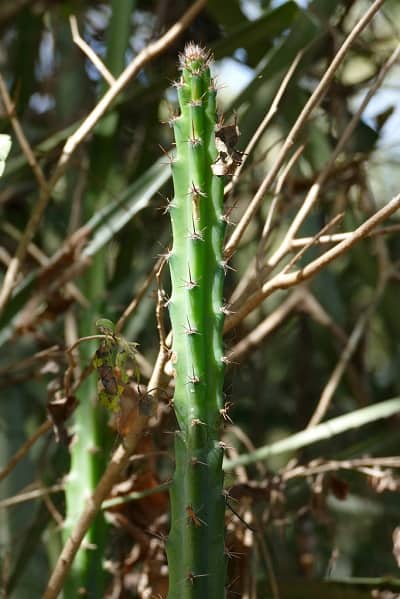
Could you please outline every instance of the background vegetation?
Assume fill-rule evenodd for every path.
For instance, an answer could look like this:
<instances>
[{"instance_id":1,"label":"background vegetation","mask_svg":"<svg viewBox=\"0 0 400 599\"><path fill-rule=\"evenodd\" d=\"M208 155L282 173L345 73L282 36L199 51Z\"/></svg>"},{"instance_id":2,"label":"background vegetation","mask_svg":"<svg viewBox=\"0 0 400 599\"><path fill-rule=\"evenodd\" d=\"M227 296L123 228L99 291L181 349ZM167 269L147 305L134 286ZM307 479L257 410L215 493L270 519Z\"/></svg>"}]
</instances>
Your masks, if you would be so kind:
<instances>
[{"instance_id":1,"label":"background vegetation","mask_svg":"<svg viewBox=\"0 0 400 599\"><path fill-rule=\"evenodd\" d=\"M245 152L243 170L227 186L226 211L229 218L225 297L227 304L225 419L227 514L228 592L241 597L398 597L399 454L400 366L398 197L399 118L398 99L400 4L395 0L315 0L308 2L253 0L222 2L211 0L187 23L179 36L156 43L190 6L190 2L91 2L20 0L0 4L0 132L12 135L13 148L0 184L0 260L4 276L0 294L1 480L0 524L1 584L4 597L41 597L64 543L123 435L135 434L135 454L109 494L119 505L103 504L102 512L75 563L65 593L75 598L84 586L88 597L167 597L167 572L163 541L168 531L168 490L146 495L172 475L174 416L170 406L173 384L168 371L151 376L160 348L160 321L169 332L167 311L157 320L155 312L170 291L168 276L157 270L172 238L166 210L171 188L168 152L174 139L167 123L177 108L175 80L178 54L190 39L213 50L222 120L240 125L236 149ZM96 334L95 323L100 316L115 321L126 340L138 342L139 387L135 371L110 428L108 411L97 403L97 380L89 365L100 340L75 345L80 337ZM91 122L92 111L107 90L116 90L103 117ZM82 40L106 63L105 79L81 44ZM257 207L239 239L244 212L256 196ZM122 81L117 77L139 57L139 68ZM293 133L293 125L311 97L313 104ZM143 385L147 382L157 400L155 411ZM325 264L323 256L338 247L336 260ZM80 427L79 443L68 443L74 427ZM351 34L355 38L341 55L340 48ZM358 229L376 215L369 229ZM372 6L377 10L360 27ZM300 208L311 203L303 220ZM268 113L264 129L253 137ZM369 91L368 105L358 110Z\"/></svg>"}]
</instances>

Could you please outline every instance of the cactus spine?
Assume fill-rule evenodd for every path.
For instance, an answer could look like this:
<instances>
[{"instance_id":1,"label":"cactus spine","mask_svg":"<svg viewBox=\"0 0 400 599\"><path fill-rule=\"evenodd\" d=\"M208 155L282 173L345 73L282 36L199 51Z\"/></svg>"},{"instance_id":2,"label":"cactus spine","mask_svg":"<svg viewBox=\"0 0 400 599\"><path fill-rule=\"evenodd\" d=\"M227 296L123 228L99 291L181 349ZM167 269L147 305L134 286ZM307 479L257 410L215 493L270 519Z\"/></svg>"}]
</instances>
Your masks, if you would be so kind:
<instances>
[{"instance_id":1,"label":"cactus spine","mask_svg":"<svg viewBox=\"0 0 400 599\"><path fill-rule=\"evenodd\" d=\"M216 92L209 68L210 57L203 49L189 43L180 59L182 74L177 86L181 114L172 120L176 145L176 155L172 164L174 195L170 208L173 236L173 246L169 256L172 290L169 306L173 335L173 359L176 377L175 384L174 405L180 430L176 435L175 445L176 467L171 493L171 529L167 545L169 568L169 599L200 598L218 599L224 596L225 572L224 541L224 511L222 462L223 454L219 441L224 366L222 336L223 318L222 301L224 274L224 266L222 250L225 225L223 217L223 178L213 175L212 166L218 156L215 141L216 115Z\"/></svg>"}]
</instances>

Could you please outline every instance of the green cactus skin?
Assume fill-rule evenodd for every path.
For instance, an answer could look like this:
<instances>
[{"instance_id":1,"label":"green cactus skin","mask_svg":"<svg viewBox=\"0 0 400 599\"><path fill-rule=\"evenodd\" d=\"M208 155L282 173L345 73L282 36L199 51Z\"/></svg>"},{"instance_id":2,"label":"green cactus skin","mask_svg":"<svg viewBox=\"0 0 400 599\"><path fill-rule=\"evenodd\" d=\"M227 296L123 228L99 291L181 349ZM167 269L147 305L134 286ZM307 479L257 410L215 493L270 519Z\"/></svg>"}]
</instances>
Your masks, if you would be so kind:
<instances>
[{"instance_id":1,"label":"green cactus skin","mask_svg":"<svg viewBox=\"0 0 400 599\"><path fill-rule=\"evenodd\" d=\"M169 569L169 599L184 599L188 598L217 599L224 597L226 566L224 552L224 510L222 461L224 453L219 441L224 369L222 334L223 322L223 286L225 271L222 252L225 226L223 215L223 178L213 175L212 166L218 156L215 141L216 115L216 92L209 68L210 57L203 49L189 43L180 59L182 74L177 86L181 114L172 120L176 144L176 155L172 164L173 181L175 193L169 208L173 234L173 246L169 256L172 290L169 306L173 335L172 355L175 371L174 406L180 430L176 435L175 445L176 467L171 493L171 529L167 545Z\"/></svg>"}]
</instances>

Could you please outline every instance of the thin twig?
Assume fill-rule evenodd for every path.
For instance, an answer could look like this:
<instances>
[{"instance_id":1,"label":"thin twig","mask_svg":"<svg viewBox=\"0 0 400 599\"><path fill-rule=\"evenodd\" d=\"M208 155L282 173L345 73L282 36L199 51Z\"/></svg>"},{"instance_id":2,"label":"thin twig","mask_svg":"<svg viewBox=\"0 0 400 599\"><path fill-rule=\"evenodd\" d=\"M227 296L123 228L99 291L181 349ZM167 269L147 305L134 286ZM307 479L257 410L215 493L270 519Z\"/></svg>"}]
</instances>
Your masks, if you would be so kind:
<instances>
[{"instance_id":1,"label":"thin twig","mask_svg":"<svg viewBox=\"0 0 400 599\"><path fill-rule=\"evenodd\" d=\"M296 262L298 262L309 249L314 246L317 241L318 241L319 237L326 233L332 228L343 218L344 214L345 213L341 212L333 217L320 231L311 238L310 242L301 248L291 259L281 272L285 273L289 272Z\"/></svg>"},{"instance_id":2,"label":"thin twig","mask_svg":"<svg viewBox=\"0 0 400 599\"><path fill-rule=\"evenodd\" d=\"M279 176L277 182L276 188L270 205L268 210L261 237L255 257L251 260L246 270L231 295L229 302L234 303L250 292L250 289L255 280L263 279L262 266L264 261L266 244L271 228L272 220L281 196L282 188L291 169L296 161L304 150L304 146L300 146L291 157Z\"/></svg>"},{"instance_id":3,"label":"thin twig","mask_svg":"<svg viewBox=\"0 0 400 599\"><path fill-rule=\"evenodd\" d=\"M251 153L265 130L278 110L279 104L296 69L300 61L304 54L304 50L301 50L296 56L285 75L275 95L271 105L267 113L255 132L245 149L243 154L243 158L241 163L238 167L233 176L231 182L226 185L224 190L224 194L232 193L235 186L239 178L248 157ZM230 208L229 213L233 210L234 205Z\"/></svg>"},{"instance_id":4,"label":"thin twig","mask_svg":"<svg viewBox=\"0 0 400 599\"><path fill-rule=\"evenodd\" d=\"M8 117L14 130L19 143L28 163L32 170L40 188L47 189L48 183L40 166L36 159L33 151L25 135L18 119L16 115L14 103L12 101L9 94L2 75L0 75L0 94Z\"/></svg>"},{"instance_id":5,"label":"thin twig","mask_svg":"<svg viewBox=\"0 0 400 599\"><path fill-rule=\"evenodd\" d=\"M137 56L126 68L97 104L92 111L74 134L70 136L65 145L54 174L53 178L61 176L72 154L80 143L82 142L104 114L118 94L121 92L128 83L143 67L146 63L155 58L165 50L169 45L175 41L190 24L206 4L206 0L197 0L182 17L159 39L145 47Z\"/></svg>"},{"instance_id":6,"label":"thin twig","mask_svg":"<svg viewBox=\"0 0 400 599\"><path fill-rule=\"evenodd\" d=\"M340 357L340 358L323 390L315 410L306 428L314 427L321 422L325 415L328 409L335 391L342 377L344 372L356 349L362 337L369 319L370 310L368 310L360 316L356 324Z\"/></svg>"},{"instance_id":7,"label":"thin twig","mask_svg":"<svg viewBox=\"0 0 400 599\"><path fill-rule=\"evenodd\" d=\"M362 31L366 27L383 4L385 0L375 0L369 9L352 30L338 51L324 75L302 110L286 139L273 165L246 210L227 243L225 247L225 257L229 259L237 247L245 231L263 199L265 193L268 189L275 178L284 161L288 151L293 145L299 133L307 121L311 113L320 103L327 92L329 85L341 63L347 55L349 49L357 37Z\"/></svg>"},{"instance_id":8,"label":"thin twig","mask_svg":"<svg viewBox=\"0 0 400 599\"><path fill-rule=\"evenodd\" d=\"M163 259L163 257L160 257L151 270L144 281L138 292L134 298L124 311L120 318L118 320L116 324L115 329L116 334L119 334L123 328L127 320L137 308L140 303L144 297L159 269Z\"/></svg>"},{"instance_id":9,"label":"thin twig","mask_svg":"<svg viewBox=\"0 0 400 599\"><path fill-rule=\"evenodd\" d=\"M70 15L69 19L73 42L79 47L92 63L109 85L112 86L116 81L114 77L110 72L102 61L89 45L86 43L80 35L77 22L75 15Z\"/></svg>"},{"instance_id":10,"label":"thin twig","mask_svg":"<svg viewBox=\"0 0 400 599\"><path fill-rule=\"evenodd\" d=\"M249 352L259 347L262 342L277 328L302 301L303 289L299 288L292 293L270 314L247 335L243 338L230 349L227 355L227 360L231 362L241 362Z\"/></svg>"},{"instance_id":11,"label":"thin twig","mask_svg":"<svg viewBox=\"0 0 400 599\"><path fill-rule=\"evenodd\" d=\"M25 257L28 245L36 231L43 213L50 198L51 192L57 182L64 173L74 152L92 130L113 102L116 97L124 88L134 76L138 74L145 64L159 55L180 36L206 4L206 0L197 0L190 8L160 39L152 43L142 50L138 55L126 68L97 104L80 126L67 140L52 176L46 187L41 187L41 191L16 252L9 265L5 275L0 293L0 313L1 313L11 294L22 262Z\"/></svg>"},{"instance_id":12,"label":"thin twig","mask_svg":"<svg viewBox=\"0 0 400 599\"><path fill-rule=\"evenodd\" d=\"M50 487L42 487L29 491L24 492L0 501L0 509L8 508L21 503L42 497L51 493L55 493L64 490L64 484L57 484Z\"/></svg>"},{"instance_id":13,"label":"thin twig","mask_svg":"<svg viewBox=\"0 0 400 599\"><path fill-rule=\"evenodd\" d=\"M36 441L46 433L51 430L52 426L52 422L48 419L42 423L31 436L20 448L14 455L10 460L6 466L0 471L0 481L7 477L10 473L16 466L25 456L29 451Z\"/></svg>"},{"instance_id":14,"label":"thin twig","mask_svg":"<svg viewBox=\"0 0 400 599\"><path fill-rule=\"evenodd\" d=\"M361 468L366 468L370 467L377 468L400 468L400 458L397 456L387 456L389 457L365 458L357 458L349 460L331 460L320 464L317 460L303 466L298 466L284 471L281 475L283 480L288 480L299 477L306 477L311 475L340 470L340 469L349 470L357 470ZM381 471L375 471L373 476L383 476L386 474Z\"/></svg>"},{"instance_id":15,"label":"thin twig","mask_svg":"<svg viewBox=\"0 0 400 599\"><path fill-rule=\"evenodd\" d=\"M327 244L336 243L344 240L350 237L354 233L350 232L343 232L335 234L327 235L322 235L315 239L315 245L322 244ZM396 224L380 228L370 232L367 237L369 238L374 237L396 233L400 232L400 224ZM294 238L291 243L290 250L308 245L314 238L310 237Z\"/></svg>"},{"instance_id":16,"label":"thin twig","mask_svg":"<svg viewBox=\"0 0 400 599\"><path fill-rule=\"evenodd\" d=\"M289 273L279 273L263 285L261 289L257 291L251 296L247 300L243 305L226 320L225 327L225 331L228 331L234 327L240 322L266 298L278 289L286 289L291 287L314 276L339 256L346 252L354 245L367 236L375 227L386 219L392 214L397 211L400 205L400 194L394 198L356 229L351 236L341 242L308 264L302 269Z\"/></svg>"},{"instance_id":17,"label":"thin twig","mask_svg":"<svg viewBox=\"0 0 400 599\"><path fill-rule=\"evenodd\" d=\"M264 248L270 230L274 212L275 211L278 200L281 196L282 189L288 175L292 168L299 158L304 150L305 146L304 145L300 145L293 154L284 168L281 174L278 178L275 192L273 200L267 214L263 229L260 243L260 247Z\"/></svg>"},{"instance_id":18,"label":"thin twig","mask_svg":"<svg viewBox=\"0 0 400 599\"><path fill-rule=\"evenodd\" d=\"M44 267L48 265L50 260L46 254L34 243L30 242L27 246L27 252L38 262L40 266ZM87 308L89 307L89 303L79 288L73 283L66 283L66 289L68 292L82 307ZM23 237L20 231L10 223L7 222L2 225L3 230L14 239L18 241Z\"/></svg>"},{"instance_id":19,"label":"thin twig","mask_svg":"<svg viewBox=\"0 0 400 599\"><path fill-rule=\"evenodd\" d=\"M292 241L307 217L318 198L320 191L341 151L350 138L359 121L362 114L370 101L375 95L377 89L381 86L388 71L396 62L400 53L400 46L398 46L390 56L381 69L374 83L371 87L355 113L344 130L334 150L327 163L318 176L316 181L311 187L301 207L288 230L281 244L274 254L268 259L268 264L271 269L275 267L284 255L289 251Z\"/></svg>"},{"instance_id":20,"label":"thin twig","mask_svg":"<svg viewBox=\"0 0 400 599\"><path fill-rule=\"evenodd\" d=\"M148 422L148 417L139 412L135 424L136 428L125 437L123 443L116 449L108 466L92 495L87 500L80 517L64 546L43 595L43 599L57 599L70 569L75 556L82 542L87 531L101 507L102 503L119 477L121 472L128 464L131 456ZM159 387L166 356L165 352L161 348L147 389L155 396Z\"/></svg>"}]
</instances>

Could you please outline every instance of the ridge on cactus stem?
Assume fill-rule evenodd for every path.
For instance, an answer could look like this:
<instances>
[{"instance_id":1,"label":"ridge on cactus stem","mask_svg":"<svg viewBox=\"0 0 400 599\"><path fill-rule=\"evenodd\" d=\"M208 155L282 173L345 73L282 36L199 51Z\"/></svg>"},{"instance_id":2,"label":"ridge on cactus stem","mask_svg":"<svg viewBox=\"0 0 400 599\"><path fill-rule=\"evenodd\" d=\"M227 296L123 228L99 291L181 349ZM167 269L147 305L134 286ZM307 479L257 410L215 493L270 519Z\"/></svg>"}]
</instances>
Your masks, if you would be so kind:
<instances>
[{"instance_id":1,"label":"ridge on cactus stem","mask_svg":"<svg viewBox=\"0 0 400 599\"><path fill-rule=\"evenodd\" d=\"M223 258L223 243L226 222L223 217L223 196L225 168L214 170L221 158L221 144L217 140L216 89L210 72L211 54L196 44L188 43L179 59L181 75L176 85L180 110L169 123L174 131L176 154L171 166L174 186L174 197L169 206L173 237L173 243L169 256L172 291L168 305L172 324L175 388L173 401L179 428L175 441L176 468L171 493L171 528L167 546L169 570L169 599L196 598L224 598L226 569L224 546L223 450L218 438L224 406L223 399L224 356L222 338L224 314L223 289L226 267Z\"/></svg>"}]
</instances>

